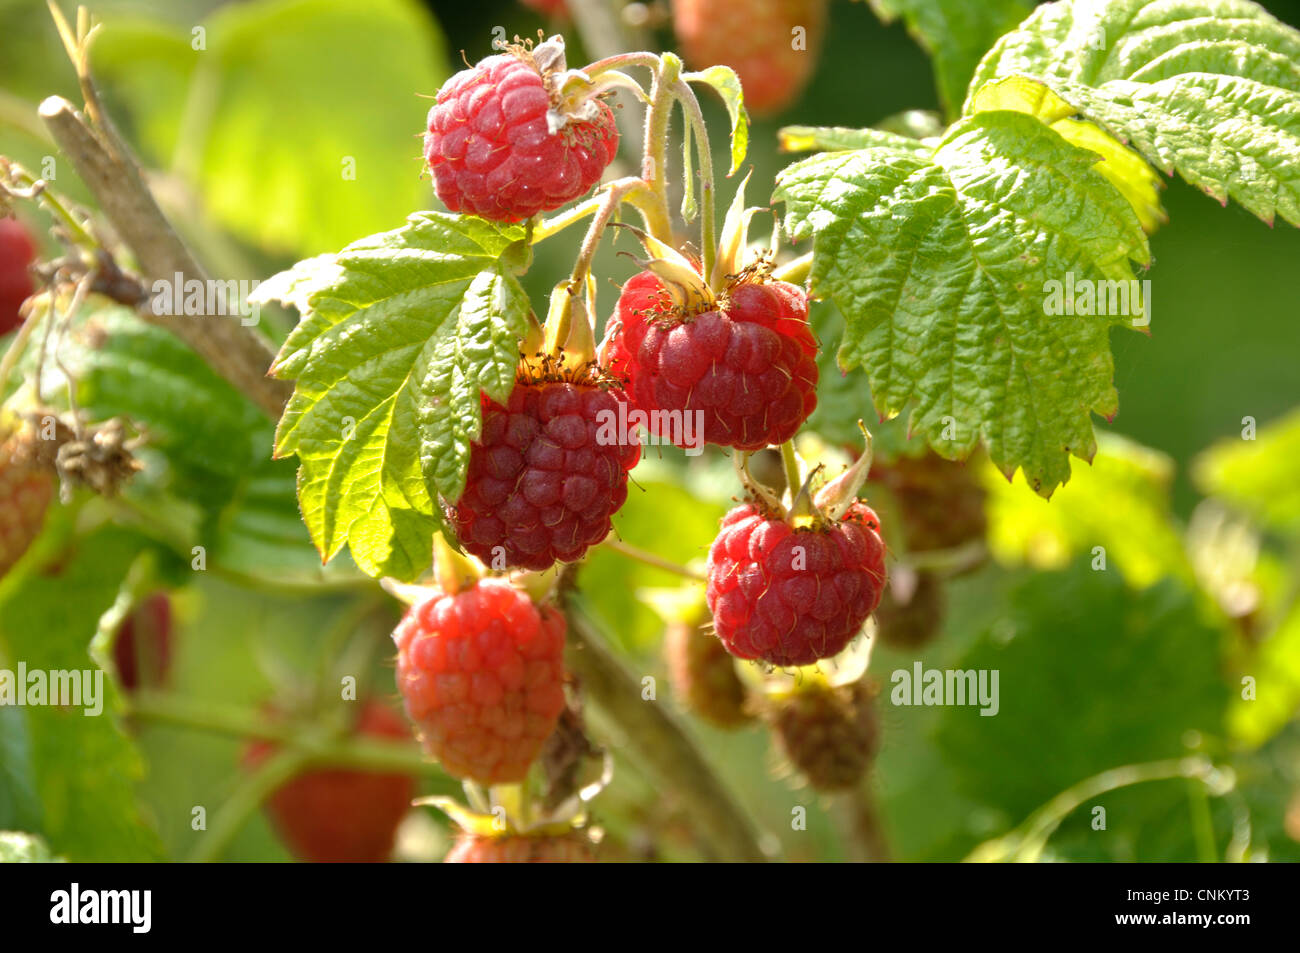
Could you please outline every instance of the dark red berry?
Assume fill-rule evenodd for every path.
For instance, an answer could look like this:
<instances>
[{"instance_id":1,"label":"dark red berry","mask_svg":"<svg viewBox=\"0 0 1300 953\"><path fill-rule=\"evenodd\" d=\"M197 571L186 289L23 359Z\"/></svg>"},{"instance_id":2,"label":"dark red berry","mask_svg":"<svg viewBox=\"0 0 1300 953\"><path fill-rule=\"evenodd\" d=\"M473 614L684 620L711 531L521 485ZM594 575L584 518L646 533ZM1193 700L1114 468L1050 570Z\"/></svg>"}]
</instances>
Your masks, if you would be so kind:
<instances>
[{"instance_id":1,"label":"dark red berry","mask_svg":"<svg viewBox=\"0 0 1300 953\"><path fill-rule=\"evenodd\" d=\"M735 669L734 659L717 637L702 626L683 621L673 621L667 627L664 649L673 690L687 708L700 717L721 728L730 729L736 728L751 720L752 716L746 707L747 693Z\"/></svg>"},{"instance_id":2,"label":"dark red berry","mask_svg":"<svg viewBox=\"0 0 1300 953\"><path fill-rule=\"evenodd\" d=\"M482 434L471 449L466 488L451 514L462 546L493 569L518 568L544 570L557 561L575 561L611 531L611 517L626 500L628 472L640 458L640 443L619 429L621 390L558 381L518 382L505 407L484 397Z\"/></svg>"},{"instance_id":3,"label":"dark red berry","mask_svg":"<svg viewBox=\"0 0 1300 953\"><path fill-rule=\"evenodd\" d=\"M886 487L897 500L908 551L922 552L954 548L984 537L986 526L985 499L987 494L979 479L977 466L946 460L931 450L919 456L901 455L891 461L877 460L872 466L868 483Z\"/></svg>"},{"instance_id":4,"label":"dark red berry","mask_svg":"<svg viewBox=\"0 0 1300 953\"><path fill-rule=\"evenodd\" d=\"M429 115L423 153L433 174L437 196L453 211L473 214L496 221L513 222L559 207L593 189L617 153L619 137L612 111L597 98L573 103L562 101L555 80L563 70L552 69L541 48L533 52L517 50L489 57L450 78L439 91Z\"/></svg>"},{"instance_id":5,"label":"dark red berry","mask_svg":"<svg viewBox=\"0 0 1300 953\"><path fill-rule=\"evenodd\" d=\"M789 440L816 406L816 341L808 322L808 298L801 289L783 282L742 281L729 287L715 308L693 315L673 305L658 277L648 271L633 277L624 287L602 351L602 361L610 373L625 380L629 399L647 415L650 433L687 447L681 414L690 414L701 423L703 441L749 451ZM654 413L677 412L676 419Z\"/></svg>"},{"instance_id":6,"label":"dark red berry","mask_svg":"<svg viewBox=\"0 0 1300 953\"><path fill-rule=\"evenodd\" d=\"M774 734L783 752L814 788L821 791L835 791L853 787L862 779L879 748L880 727L874 704L874 692L864 681L849 686L833 687L823 684L808 684L776 704L770 716Z\"/></svg>"},{"instance_id":7,"label":"dark red berry","mask_svg":"<svg viewBox=\"0 0 1300 953\"><path fill-rule=\"evenodd\" d=\"M21 323L19 310L24 300L34 293L34 284L28 266L35 260L37 252L35 243L26 229L18 220L11 218L0 218L0 335L7 334Z\"/></svg>"},{"instance_id":8,"label":"dark red berry","mask_svg":"<svg viewBox=\"0 0 1300 953\"><path fill-rule=\"evenodd\" d=\"M171 662L172 613L170 599L165 593L155 593L142 601L123 621L115 636L113 656L120 683L129 692L142 687L157 687L163 683Z\"/></svg>"},{"instance_id":9,"label":"dark red berry","mask_svg":"<svg viewBox=\"0 0 1300 953\"><path fill-rule=\"evenodd\" d=\"M800 666L838 654L859 632L879 603L886 580L885 551L876 514L861 502L853 503L838 522L795 529L785 520L768 517L753 504L744 504L729 511L709 552L707 598L714 620L715 632L729 652L742 659L760 659L777 666Z\"/></svg>"},{"instance_id":10,"label":"dark red berry","mask_svg":"<svg viewBox=\"0 0 1300 953\"><path fill-rule=\"evenodd\" d=\"M876 634L882 643L894 649L915 650L924 647L938 635L942 627L946 600L943 580L933 571L920 571L904 576L896 572L886 587L880 604L875 613Z\"/></svg>"},{"instance_id":11,"label":"dark red berry","mask_svg":"<svg viewBox=\"0 0 1300 953\"><path fill-rule=\"evenodd\" d=\"M487 785L522 781L554 728L565 705L563 652L566 626L562 615L550 607L538 609L526 595L501 578L488 578L452 595L436 591L409 610L392 636L398 648L397 683L407 711L429 753L439 760L447 773Z\"/></svg>"}]
</instances>

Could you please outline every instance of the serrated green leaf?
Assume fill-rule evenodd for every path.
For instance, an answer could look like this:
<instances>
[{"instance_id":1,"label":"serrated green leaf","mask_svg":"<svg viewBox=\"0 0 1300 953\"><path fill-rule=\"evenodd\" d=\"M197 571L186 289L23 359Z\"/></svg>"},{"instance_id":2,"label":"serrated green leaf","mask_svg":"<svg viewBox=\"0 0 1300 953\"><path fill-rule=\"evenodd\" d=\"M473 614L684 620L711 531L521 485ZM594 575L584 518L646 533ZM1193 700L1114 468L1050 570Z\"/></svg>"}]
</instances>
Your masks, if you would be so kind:
<instances>
[{"instance_id":1,"label":"serrated green leaf","mask_svg":"<svg viewBox=\"0 0 1300 953\"><path fill-rule=\"evenodd\" d=\"M504 401L512 388L529 305L525 294L500 257L525 234L521 227L496 225L475 217L423 212L401 229L360 240L338 254L305 261L258 287L258 300L287 300L303 308L301 321L285 342L274 368L279 377L296 379L296 389L277 431L277 453L300 457L298 492L303 518L319 551L327 561L346 543L363 571L412 581L429 568L431 535L442 526L439 497L454 502L463 490L469 448L480 429L480 393Z\"/></svg>"},{"instance_id":2,"label":"serrated green leaf","mask_svg":"<svg viewBox=\"0 0 1300 953\"><path fill-rule=\"evenodd\" d=\"M428 106L420 97L432 94L451 73L441 32L431 16L411 0L374 0L361 5L345 0L260 0L221 7L203 23L200 37L190 29L146 21L109 22L95 44L95 67L139 115L146 153L160 164L169 166L203 195L205 208L242 237L277 251L310 253L338 247L428 203L430 189L421 177L418 139Z\"/></svg>"},{"instance_id":3,"label":"serrated green leaf","mask_svg":"<svg viewBox=\"0 0 1300 953\"><path fill-rule=\"evenodd\" d=\"M901 18L916 41L931 54L940 100L949 116L958 111L971 76L981 58L998 37L1017 25L1034 8L1031 0L868 0L877 16L886 24Z\"/></svg>"},{"instance_id":4,"label":"serrated green leaf","mask_svg":"<svg viewBox=\"0 0 1300 953\"><path fill-rule=\"evenodd\" d=\"M1073 462L1071 479L1049 502L1034 494L1019 477L1012 483L990 466L985 471L989 546L995 557L1006 565L1027 565L1039 570L1061 569L1082 552L1092 562L1094 547L1104 547L1106 571L1116 570L1132 585L1144 588L1172 575L1191 585L1194 577L1180 537L1172 523L1169 494L1174 468L1172 459L1113 434L1102 434L1091 466Z\"/></svg>"},{"instance_id":5,"label":"serrated green leaf","mask_svg":"<svg viewBox=\"0 0 1300 953\"><path fill-rule=\"evenodd\" d=\"M1194 463L1193 474L1196 483L1204 492L1221 498L1267 526L1291 534L1300 534L1300 410L1294 410L1283 417L1259 429L1251 440L1235 439L1222 441L1200 455Z\"/></svg>"},{"instance_id":6,"label":"serrated green leaf","mask_svg":"<svg viewBox=\"0 0 1300 953\"><path fill-rule=\"evenodd\" d=\"M36 573L6 582L0 593L0 654L11 664L25 663L27 671L88 671L102 675L101 714L89 716L81 706L34 705L21 709L28 741L30 764L41 809L39 831L56 851L77 862L127 862L159 859L161 849L156 835L140 813L135 786L144 771L138 753L118 722L119 702L112 682L91 659L88 649L102 613L113 604L125 574L144 543L140 537L109 528L78 541L74 554L58 573Z\"/></svg>"},{"instance_id":7,"label":"serrated green leaf","mask_svg":"<svg viewBox=\"0 0 1300 953\"><path fill-rule=\"evenodd\" d=\"M731 120L731 164L728 176L733 175L739 168L747 153L749 117L744 105L743 92L739 78L731 68L723 65L714 65L703 71L682 73L683 81L703 83L713 88L721 97Z\"/></svg>"},{"instance_id":8,"label":"serrated green leaf","mask_svg":"<svg viewBox=\"0 0 1300 953\"><path fill-rule=\"evenodd\" d=\"M932 155L933 147L899 133L870 128L860 129L837 127L790 126L782 128L778 134L781 151L792 152L857 150L876 147L909 150L926 157Z\"/></svg>"},{"instance_id":9,"label":"serrated green leaf","mask_svg":"<svg viewBox=\"0 0 1300 953\"><path fill-rule=\"evenodd\" d=\"M972 116L955 126L929 160L910 144L827 153L797 163L780 174L774 198L787 202L786 226L794 240L814 237L812 293L830 296L845 316L847 328L838 359L845 371L861 365L867 371L878 412L891 417L915 399L909 426L946 457L964 457L982 438L997 466L1007 474L1022 466L1030 485L1045 496L1069 477L1069 453L1090 460L1096 446L1089 412L1113 416L1117 407L1107 329L1135 316L1049 314L1049 289L1070 275L1100 286L1133 280L1131 261L1148 262L1147 240L1132 206L1094 167L1097 154L1074 146L1030 115L1000 111Z\"/></svg>"},{"instance_id":10,"label":"serrated green leaf","mask_svg":"<svg viewBox=\"0 0 1300 953\"><path fill-rule=\"evenodd\" d=\"M1168 219L1159 199L1159 190L1164 186L1154 169L1137 153L1123 145L1095 124L1074 118L1076 110L1044 85L1021 77L1011 77L985 84L972 97L971 111L975 113L1000 109L1009 109L1034 115L1071 143L1097 153L1101 158L1096 167L1131 203L1148 235Z\"/></svg>"},{"instance_id":11,"label":"serrated green leaf","mask_svg":"<svg viewBox=\"0 0 1300 953\"><path fill-rule=\"evenodd\" d=\"M1276 216L1300 226L1300 34L1248 0L1186 0L1176 3L1151 0L1067 0L1039 7L1018 29L1002 38L981 63L970 85L966 113L982 85L1015 74L1043 82L1081 113L1168 173L1175 172L1225 205L1231 197L1269 224Z\"/></svg>"}]
</instances>

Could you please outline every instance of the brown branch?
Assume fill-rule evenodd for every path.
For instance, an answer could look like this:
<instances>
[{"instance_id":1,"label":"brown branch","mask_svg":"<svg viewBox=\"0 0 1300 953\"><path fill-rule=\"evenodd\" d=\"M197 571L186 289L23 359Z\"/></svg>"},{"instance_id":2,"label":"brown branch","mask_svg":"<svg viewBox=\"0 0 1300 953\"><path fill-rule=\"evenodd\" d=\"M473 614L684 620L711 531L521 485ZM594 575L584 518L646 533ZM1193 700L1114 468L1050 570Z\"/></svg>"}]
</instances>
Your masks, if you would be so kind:
<instances>
[{"instance_id":1,"label":"brown branch","mask_svg":"<svg viewBox=\"0 0 1300 953\"><path fill-rule=\"evenodd\" d=\"M131 249L148 281L182 282L174 291L173 299L183 299L184 283L191 280L206 282L209 278L162 213L127 146L108 128L92 129L69 101L55 95L42 102L39 113L63 153L67 156L122 240ZM274 419L280 416L292 392L292 384L264 376L274 356L268 341L252 328L242 325L237 315L211 315L159 314L156 309L139 309L144 317L174 333L222 376Z\"/></svg>"}]
</instances>

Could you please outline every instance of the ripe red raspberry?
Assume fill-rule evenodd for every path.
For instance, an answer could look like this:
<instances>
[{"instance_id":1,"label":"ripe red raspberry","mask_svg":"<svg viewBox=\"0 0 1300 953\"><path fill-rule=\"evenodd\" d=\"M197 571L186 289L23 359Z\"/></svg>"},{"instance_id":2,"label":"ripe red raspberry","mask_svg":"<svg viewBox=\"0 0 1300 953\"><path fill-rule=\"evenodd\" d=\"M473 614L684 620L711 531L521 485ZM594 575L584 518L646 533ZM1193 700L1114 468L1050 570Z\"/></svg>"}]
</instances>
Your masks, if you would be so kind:
<instances>
[{"instance_id":1,"label":"ripe red raspberry","mask_svg":"<svg viewBox=\"0 0 1300 953\"><path fill-rule=\"evenodd\" d=\"M7 334L21 323L19 309L25 299L34 293L34 283L27 267L35 260L37 251L35 243L25 228L18 220L10 218L0 218L0 335Z\"/></svg>"},{"instance_id":2,"label":"ripe red raspberry","mask_svg":"<svg viewBox=\"0 0 1300 953\"><path fill-rule=\"evenodd\" d=\"M0 579L23 557L42 529L48 509L54 497L55 483L53 471L38 461L32 437L25 433L9 437L0 444Z\"/></svg>"},{"instance_id":3,"label":"ripe red raspberry","mask_svg":"<svg viewBox=\"0 0 1300 953\"><path fill-rule=\"evenodd\" d=\"M806 665L837 654L856 636L879 603L886 578L883 546L876 514L862 502L853 502L837 522L796 529L784 520L771 518L749 503L736 507L723 518L721 530L710 549L707 566L707 599L714 618L715 632L729 652L742 659L761 659L777 667Z\"/></svg>"},{"instance_id":4,"label":"ripe red raspberry","mask_svg":"<svg viewBox=\"0 0 1300 953\"><path fill-rule=\"evenodd\" d=\"M286 846L301 860L317 863L374 863L386 861L393 848L397 828L407 812L415 792L415 778L402 774L323 769L300 773L278 789L266 800L265 809ZM355 730L361 735L377 738L407 738L410 734L400 718L385 706L374 700L364 703ZM271 742L258 742L250 746L243 763L248 767L256 766L277 750Z\"/></svg>"},{"instance_id":5,"label":"ripe red raspberry","mask_svg":"<svg viewBox=\"0 0 1300 953\"><path fill-rule=\"evenodd\" d=\"M901 455L889 462L875 461L867 481L886 488L897 498L908 550L918 552L950 549L984 537L986 526L985 502L986 494L973 464L948 461L930 450L919 456Z\"/></svg>"},{"instance_id":6,"label":"ripe red raspberry","mask_svg":"<svg viewBox=\"0 0 1300 953\"><path fill-rule=\"evenodd\" d=\"M408 716L414 722L428 752L439 760L449 774L488 785L522 781L565 707L563 652L565 632L564 616L550 607L540 609L503 579L489 577L455 594L436 592L410 609L393 634L398 649L397 682Z\"/></svg>"},{"instance_id":7,"label":"ripe red raspberry","mask_svg":"<svg viewBox=\"0 0 1300 953\"><path fill-rule=\"evenodd\" d=\"M451 513L462 546L493 569L515 567L542 571L557 561L575 561L610 532L612 516L626 499L628 472L640 458L640 443L618 435L619 405L625 398L619 389L560 381L518 382L505 407L484 397L482 434L471 449L466 488Z\"/></svg>"},{"instance_id":8,"label":"ripe red raspberry","mask_svg":"<svg viewBox=\"0 0 1300 953\"><path fill-rule=\"evenodd\" d=\"M915 650L924 647L940 633L945 611L945 593L943 580L931 570L914 573L904 594L901 577L897 572L887 586L875 614L876 634L882 643L894 649Z\"/></svg>"},{"instance_id":9,"label":"ripe red raspberry","mask_svg":"<svg viewBox=\"0 0 1300 953\"><path fill-rule=\"evenodd\" d=\"M827 0L672 0L673 26L687 64L698 71L719 63L734 68L742 83L746 108L755 115L772 115L795 102L816 67L824 33L827 13ZM802 49L797 46L794 29L804 28Z\"/></svg>"},{"instance_id":10,"label":"ripe red raspberry","mask_svg":"<svg viewBox=\"0 0 1300 953\"><path fill-rule=\"evenodd\" d=\"M440 90L429 115L423 151L434 176L436 193L451 211L475 214L494 221L515 222L561 206L592 189L616 155L619 138L613 112L599 99L566 100L561 89L564 75L563 44L556 38L530 52L519 48L489 57L450 78Z\"/></svg>"},{"instance_id":11,"label":"ripe red raspberry","mask_svg":"<svg viewBox=\"0 0 1300 953\"><path fill-rule=\"evenodd\" d=\"M119 681L129 693L142 686L155 687L163 683L171 661L172 616L170 599L165 593L155 593L144 600L124 619L115 636L113 655Z\"/></svg>"},{"instance_id":12,"label":"ripe red raspberry","mask_svg":"<svg viewBox=\"0 0 1300 953\"><path fill-rule=\"evenodd\" d=\"M589 840L584 836L576 832L568 835L522 835L490 836L462 833L444 859L444 863L589 863L595 861Z\"/></svg>"},{"instance_id":13,"label":"ripe red raspberry","mask_svg":"<svg viewBox=\"0 0 1300 953\"><path fill-rule=\"evenodd\" d=\"M875 693L862 680L849 686L835 687L817 684L800 689L777 705L770 717L775 737L786 756L804 775L813 788L820 791L842 790L857 785L866 772L879 747L880 728L873 701Z\"/></svg>"},{"instance_id":14,"label":"ripe red raspberry","mask_svg":"<svg viewBox=\"0 0 1300 953\"><path fill-rule=\"evenodd\" d=\"M735 729L753 718L746 708L747 695L744 685L736 673L734 660L719 640L701 626L682 621L673 621L667 627L664 647L672 689L690 711L720 728Z\"/></svg>"},{"instance_id":15,"label":"ripe red raspberry","mask_svg":"<svg viewBox=\"0 0 1300 953\"><path fill-rule=\"evenodd\" d=\"M627 381L628 397L647 415L649 432L685 447L690 421L677 422L656 412L675 411L702 421L702 440L747 451L789 440L816 407L816 342L808 322L808 298L802 290L785 282L740 281L725 291L717 309L694 315L684 314L671 303L659 278L647 270L632 278L622 289L615 318L602 349L602 362L610 373Z\"/></svg>"},{"instance_id":16,"label":"ripe red raspberry","mask_svg":"<svg viewBox=\"0 0 1300 953\"><path fill-rule=\"evenodd\" d=\"M523 6L527 7L547 17L559 18L568 16L567 0L520 0Z\"/></svg>"}]
</instances>

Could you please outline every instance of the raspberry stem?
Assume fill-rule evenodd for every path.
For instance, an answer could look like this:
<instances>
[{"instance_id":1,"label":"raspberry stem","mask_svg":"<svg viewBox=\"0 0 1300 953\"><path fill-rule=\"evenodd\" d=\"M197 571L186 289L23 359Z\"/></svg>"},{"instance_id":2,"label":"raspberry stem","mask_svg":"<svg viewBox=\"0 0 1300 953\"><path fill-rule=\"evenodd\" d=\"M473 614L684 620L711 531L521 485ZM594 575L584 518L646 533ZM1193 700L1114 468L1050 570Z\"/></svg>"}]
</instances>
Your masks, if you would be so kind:
<instances>
[{"instance_id":1,"label":"raspberry stem","mask_svg":"<svg viewBox=\"0 0 1300 953\"><path fill-rule=\"evenodd\" d=\"M797 454L794 447L793 440L789 440L780 445L780 451L783 469L789 494L793 497L803 485L803 478Z\"/></svg>"},{"instance_id":2,"label":"raspberry stem","mask_svg":"<svg viewBox=\"0 0 1300 953\"><path fill-rule=\"evenodd\" d=\"M716 254L715 183L710 142L707 129L699 103L693 91L687 83L679 78L674 81L673 92L681 104L685 119L692 127L700 170L702 273L706 278L712 274Z\"/></svg>"},{"instance_id":3,"label":"raspberry stem","mask_svg":"<svg viewBox=\"0 0 1300 953\"><path fill-rule=\"evenodd\" d=\"M642 169L642 177L655 199L655 212L651 219L647 219L647 228L654 237L672 245L672 229L667 197L666 162L670 118L675 99L674 86L680 74L681 60L669 52L660 59L658 67L653 76L650 97L651 103L646 122Z\"/></svg>"},{"instance_id":4,"label":"raspberry stem","mask_svg":"<svg viewBox=\"0 0 1300 953\"><path fill-rule=\"evenodd\" d=\"M639 562L686 578L698 581L706 581L703 574L622 541L610 539L601 544L607 549Z\"/></svg>"}]
</instances>

